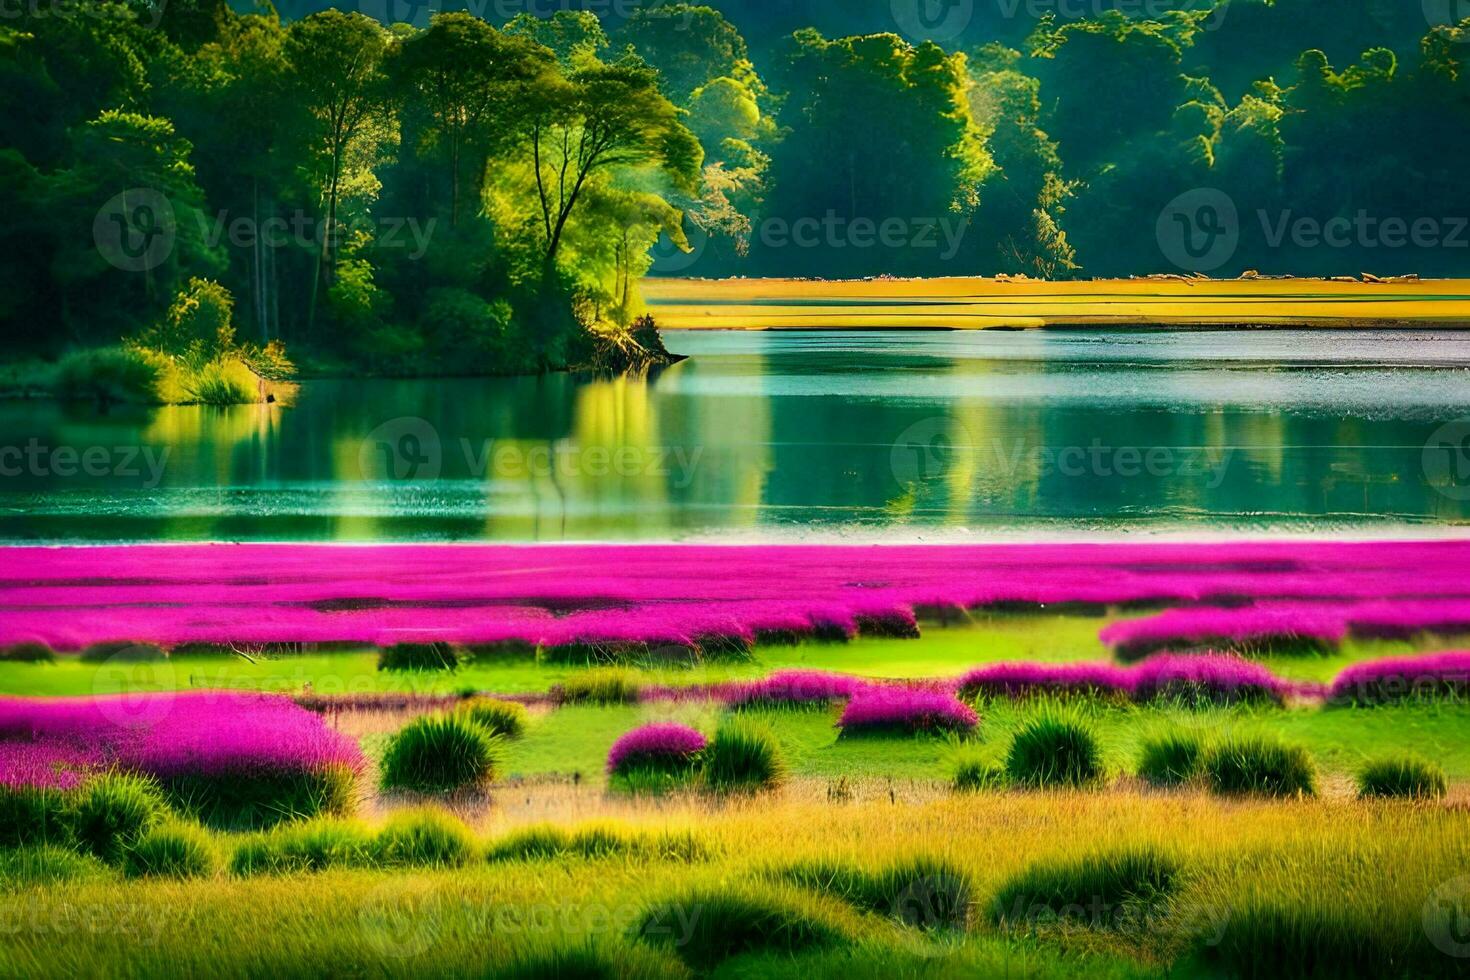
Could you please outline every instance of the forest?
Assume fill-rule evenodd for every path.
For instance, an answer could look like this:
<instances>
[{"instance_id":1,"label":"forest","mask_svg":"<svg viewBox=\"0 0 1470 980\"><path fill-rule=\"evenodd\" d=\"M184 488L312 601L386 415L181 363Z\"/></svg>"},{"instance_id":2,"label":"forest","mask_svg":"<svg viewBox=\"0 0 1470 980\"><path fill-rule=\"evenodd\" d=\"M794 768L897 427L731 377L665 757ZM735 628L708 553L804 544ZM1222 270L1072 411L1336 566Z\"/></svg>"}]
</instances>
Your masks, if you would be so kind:
<instances>
[{"instance_id":1,"label":"forest","mask_svg":"<svg viewBox=\"0 0 1470 980\"><path fill-rule=\"evenodd\" d=\"M932 6L965 16L935 19L928 0L844 2L586 3L323 3L310 0L98 0L87 4L28 4L0 20L0 236L0 338L11 352L44 359L88 350L80 375L187 365L189 377L237 358L266 379L294 371L395 375L506 374L655 362L663 353L638 293L643 276L1024 275L1048 279L1169 273L1334 275L1463 273L1470 199L1462 168L1470 141L1469 20L1454 24L1419 3L1361 2L1324 9L1314 0L1169 0L1074 3L979 0ZM1201 224L1170 248L1168 219L1183 217ZM1206 246L1219 229L1227 222L1233 246L1223 258Z\"/></svg>"}]
</instances>

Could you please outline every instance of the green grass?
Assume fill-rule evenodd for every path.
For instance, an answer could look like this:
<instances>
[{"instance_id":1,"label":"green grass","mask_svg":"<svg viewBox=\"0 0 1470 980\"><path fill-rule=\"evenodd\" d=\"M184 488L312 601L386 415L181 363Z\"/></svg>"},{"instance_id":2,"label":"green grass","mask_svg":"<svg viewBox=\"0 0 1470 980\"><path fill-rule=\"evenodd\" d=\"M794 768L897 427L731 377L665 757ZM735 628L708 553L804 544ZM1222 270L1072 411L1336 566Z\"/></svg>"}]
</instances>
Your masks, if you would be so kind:
<instances>
[{"instance_id":1,"label":"green grass","mask_svg":"<svg viewBox=\"0 0 1470 980\"><path fill-rule=\"evenodd\" d=\"M1145 924L1163 911L1158 907L1176 887L1180 873L1176 860L1150 849L1136 848L1127 850L1095 854L1078 859L1040 863L1028 867L1005 882L992 899L991 916L995 922L1012 927L1026 928L1066 921L1094 928L1118 928L1132 922Z\"/></svg>"}]
</instances>

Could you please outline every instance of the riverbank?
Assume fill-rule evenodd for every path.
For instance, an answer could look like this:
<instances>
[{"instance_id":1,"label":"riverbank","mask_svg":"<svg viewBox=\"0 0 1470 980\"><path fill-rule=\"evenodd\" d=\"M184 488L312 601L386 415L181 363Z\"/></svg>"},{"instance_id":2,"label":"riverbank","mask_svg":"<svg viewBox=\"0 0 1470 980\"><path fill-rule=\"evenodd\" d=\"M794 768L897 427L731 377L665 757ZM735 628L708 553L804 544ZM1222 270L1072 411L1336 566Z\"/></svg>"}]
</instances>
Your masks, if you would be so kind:
<instances>
[{"instance_id":1,"label":"riverbank","mask_svg":"<svg viewBox=\"0 0 1470 980\"><path fill-rule=\"evenodd\" d=\"M1019 329L1117 326L1160 327L1373 329L1470 328L1470 280L1421 280L1411 277L1351 280L1245 278L1233 280L1196 279L1172 276L1122 280L1062 281L998 278L872 279L845 281L774 279L648 279L642 284L646 301L663 329L780 330L890 329Z\"/></svg>"}]
</instances>

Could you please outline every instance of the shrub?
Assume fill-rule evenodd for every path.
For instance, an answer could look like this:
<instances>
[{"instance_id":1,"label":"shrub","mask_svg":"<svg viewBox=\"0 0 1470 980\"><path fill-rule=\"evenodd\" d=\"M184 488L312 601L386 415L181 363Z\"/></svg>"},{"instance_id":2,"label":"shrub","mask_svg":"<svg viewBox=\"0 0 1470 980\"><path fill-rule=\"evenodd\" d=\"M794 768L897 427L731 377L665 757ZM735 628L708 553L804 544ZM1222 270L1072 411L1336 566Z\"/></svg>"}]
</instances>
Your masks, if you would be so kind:
<instances>
[{"instance_id":1,"label":"shrub","mask_svg":"<svg viewBox=\"0 0 1470 980\"><path fill-rule=\"evenodd\" d=\"M37 663L49 663L54 661L55 657L50 647L40 643L17 643L0 650L0 662Z\"/></svg>"},{"instance_id":2,"label":"shrub","mask_svg":"<svg viewBox=\"0 0 1470 980\"><path fill-rule=\"evenodd\" d=\"M68 844L72 841L67 800L61 790L51 787L0 785L0 847L58 844Z\"/></svg>"},{"instance_id":3,"label":"shrub","mask_svg":"<svg viewBox=\"0 0 1470 980\"><path fill-rule=\"evenodd\" d=\"M676 779L692 774L707 743L705 736L696 730L674 723L653 723L627 732L614 743L608 754L606 768L609 775L627 777L666 777Z\"/></svg>"},{"instance_id":4,"label":"shrub","mask_svg":"<svg viewBox=\"0 0 1470 980\"><path fill-rule=\"evenodd\" d=\"M426 808L397 813L382 829L372 845L373 855L381 865L391 867L459 867L471 862L476 848L474 837L462 822L442 810Z\"/></svg>"},{"instance_id":5,"label":"shrub","mask_svg":"<svg viewBox=\"0 0 1470 980\"><path fill-rule=\"evenodd\" d=\"M129 877L156 877L189 878L207 877L214 874L217 860L213 844L202 828L181 823L167 823L150 830L128 848L125 855L124 870Z\"/></svg>"},{"instance_id":6,"label":"shrub","mask_svg":"<svg viewBox=\"0 0 1470 980\"><path fill-rule=\"evenodd\" d=\"M1318 655L1336 651L1346 634L1346 626L1340 615L1300 608L1252 608L1195 608L1171 609L1152 617L1115 623L1101 632L1100 639L1113 648L1117 657L1125 661L1137 660L1159 651L1223 650L1255 655Z\"/></svg>"},{"instance_id":7,"label":"shrub","mask_svg":"<svg viewBox=\"0 0 1470 980\"><path fill-rule=\"evenodd\" d=\"M235 357L225 357L202 364L181 379L188 403L215 406L227 406L249 404L259 401L259 379L243 361Z\"/></svg>"},{"instance_id":8,"label":"shrub","mask_svg":"<svg viewBox=\"0 0 1470 980\"><path fill-rule=\"evenodd\" d=\"M764 707L791 708L826 707L837 701L844 700L866 686L864 681L854 677L813 670L785 670L775 672L766 678L737 685L726 695L725 700L731 708Z\"/></svg>"},{"instance_id":9,"label":"shrub","mask_svg":"<svg viewBox=\"0 0 1470 980\"><path fill-rule=\"evenodd\" d=\"M160 789L154 781L141 776L117 773L104 775L92 780L81 789L74 801L70 819L76 840L86 850L107 861L115 861L164 817L167 807Z\"/></svg>"},{"instance_id":10,"label":"shrub","mask_svg":"<svg viewBox=\"0 0 1470 980\"><path fill-rule=\"evenodd\" d=\"M1006 759L1006 770L1009 777L1017 785L1033 787L1066 786L1083 786L1097 781L1103 773L1099 747L1091 731L1078 722L1058 717L1044 716L1032 720L1014 736Z\"/></svg>"},{"instance_id":11,"label":"shrub","mask_svg":"<svg viewBox=\"0 0 1470 980\"><path fill-rule=\"evenodd\" d=\"M159 391L160 367L157 359L131 347L110 347L77 352L65 356L58 366L55 377L56 393L61 399L157 404L162 401Z\"/></svg>"},{"instance_id":12,"label":"shrub","mask_svg":"<svg viewBox=\"0 0 1470 980\"><path fill-rule=\"evenodd\" d=\"M380 649L378 660L378 671L425 671L456 670L460 665L462 657L459 649L452 644L442 643L423 644L398 644Z\"/></svg>"},{"instance_id":13,"label":"shrub","mask_svg":"<svg viewBox=\"0 0 1470 980\"><path fill-rule=\"evenodd\" d=\"M639 699L641 685L630 671L616 669L598 669L580 672L552 689L559 702L566 704L595 704L599 705L636 703Z\"/></svg>"},{"instance_id":14,"label":"shrub","mask_svg":"<svg viewBox=\"0 0 1470 980\"><path fill-rule=\"evenodd\" d=\"M1447 790L1447 780L1443 768L1430 761L1411 756L1395 756L1376 759L1367 763L1357 775L1359 797L1374 797L1424 799L1436 799L1444 796Z\"/></svg>"},{"instance_id":15,"label":"shrub","mask_svg":"<svg viewBox=\"0 0 1470 980\"><path fill-rule=\"evenodd\" d=\"M84 663L110 663L119 664L161 662L168 659L167 653L158 645L150 643L137 643L124 641L98 643L90 645L80 652L79 659Z\"/></svg>"},{"instance_id":16,"label":"shrub","mask_svg":"<svg viewBox=\"0 0 1470 980\"><path fill-rule=\"evenodd\" d=\"M741 721L731 720L721 724L704 752L703 758L704 776L708 786L718 792L757 791L777 787L786 778L786 767L777 741L769 730Z\"/></svg>"},{"instance_id":17,"label":"shrub","mask_svg":"<svg viewBox=\"0 0 1470 980\"><path fill-rule=\"evenodd\" d=\"M523 735L528 721L528 710L519 703L487 698L475 698L462 703L455 711L479 725L491 734L513 739Z\"/></svg>"},{"instance_id":18,"label":"shrub","mask_svg":"<svg viewBox=\"0 0 1470 980\"><path fill-rule=\"evenodd\" d=\"M749 952L764 951L790 955L837 945L846 939L837 927L784 900L763 894L705 891L695 891L679 899L652 905L635 930L644 941L673 948L676 955L697 972L709 971L731 957Z\"/></svg>"},{"instance_id":19,"label":"shrub","mask_svg":"<svg viewBox=\"0 0 1470 980\"><path fill-rule=\"evenodd\" d=\"M345 815L355 808L357 796L356 773L345 765L330 765L318 770L294 771L269 771L264 769L215 775L191 774L164 779L161 787L178 810L211 827L230 830L267 828L279 823L331 814Z\"/></svg>"},{"instance_id":20,"label":"shrub","mask_svg":"<svg viewBox=\"0 0 1470 980\"><path fill-rule=\"evenodd\" d=\"M1449 652L1415 657L1395 657L1355 664L1342 671L1334 680L1328 694L1328 704L1366 706L1395 703L1410 700L1462 700L1470 695L1470 652Z\"/></svg>"},{"instance_id":21,"label":"shrub","mask_svg":"<svg viewBox=\"0 0 1470 980\"><path fill-rule=\"evenodd\" d=\"M1138 767L1138 776L1153 786L1166 787L1177 786L1188 782L1196 777L1200 770L1202 747L1198 737L1190 732L1176 731L1148 739L1142 747Z\"/></svg>"},{"instance_id":22,"label":"shrub","mask_svg":"<svg viewBox=\"0 0 1470 980\"><path fill-rule=\"evenodd\" d=\"M1229 738L1211 747L1205 754L1202 766L1212 788L1221 794L1256 794L1270 796L1313 795L1315 791L1315 768L1308 753L1300 747L1286 745L1273 739L1255 737L1251 738Z\"/></svg>"},{"instance_id":23,"label":"shrub","mask_svg":"<svg viewBox=\"0 0 1470 980\"><path fill-rule=\"evenodd\" d=\"M356 822L324 818L278 828L245 841L237 848L231 862L231 870L235 875L282 874L322 871L335 868L363 867L372 863L372 837L362 825Z\"/></svg>"},{"instance_id":24,"label":"shrub","mask_svg":"<svg viewBox=\"0 0 1470 980\"><path fill-rule=\"evenodd\" d=\"M864 911L892 917L906 925L923 929L964 929L968 923L972 901L972 886L966 874L946 862L919 856L873 871L847 866L820 863L796 865L781 872L779 876L795 884L834 896Z\"/></svg>"},{"instance_id":25,"label":"shrub","mask_svg":"<svg viewBox=\"0 0 1470 980\"><path fill-rule=\"evenodd\" d=\"M385 790L398 789L424 793L441 793L468 787L482 787L493 779L499 766L499 739L461 715L423 716L408 724L388 741L382 761L382 785Z\"/></svg>"},{"instance_id":26,"label":"shrub","mask_svg":"<svg viewBox=\"0 0 1470 980\"><path fill-rule=\"evenodd\" d=\"M968 732L979 722L975 712L948 693L902 687L874 687L857 692L848 702L837 723L843 735L866 734L936 732Z\"/></svg>"},{"instance_id":27,"label":"shrub","mask_svg":"<svg viewBox=\"0 0 1470 980\"><path fill-rule=\"evenodd\" d=\"M1058 863L1039 863L1028 867L1004 882L993 899L992 916L997 924L1032 925L1048 921L1072 921L1093 927L1118 927L1126 923L1130 912L1146 915L1175 888L1179 875L1175 860L1148 849L1130 849Z\"/></svg>"}]
</instances>

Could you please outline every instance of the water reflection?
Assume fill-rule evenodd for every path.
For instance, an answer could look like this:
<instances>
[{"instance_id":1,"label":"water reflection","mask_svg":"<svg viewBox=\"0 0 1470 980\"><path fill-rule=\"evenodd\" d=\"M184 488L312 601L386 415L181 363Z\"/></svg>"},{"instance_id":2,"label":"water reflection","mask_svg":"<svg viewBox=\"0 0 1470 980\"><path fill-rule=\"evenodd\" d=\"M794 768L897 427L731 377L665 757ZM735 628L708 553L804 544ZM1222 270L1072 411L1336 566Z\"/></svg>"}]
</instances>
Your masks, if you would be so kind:
<instances>
[{"instance_id":1,"label":"water reflection","mask_svg":"<svg viewBox=\"0 0 1470 980\"><path fill-rule=\"evenodd\" d=\"M1447 466L1425 468L1428 439L1470 413L1470 337L1372 333L1096 334L689 334L670 338L693 358L650 379L589 380L563 376L488 380L315 382L304 387L297 407L178 408L99 414L90 408L39 402L0 404L0 536L10 540L291 539L613 540L874 534L909 540L987 534L1178 528L1331 530L1466 522L1470 499L1470 458L1457 460L1452 437Z\"/></svg>"}]
</instances>

